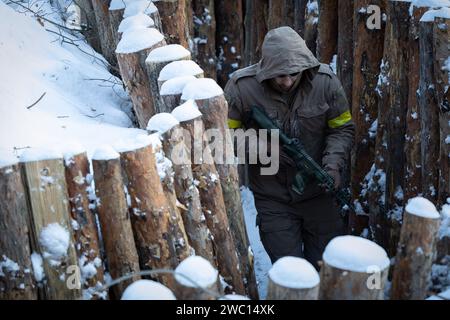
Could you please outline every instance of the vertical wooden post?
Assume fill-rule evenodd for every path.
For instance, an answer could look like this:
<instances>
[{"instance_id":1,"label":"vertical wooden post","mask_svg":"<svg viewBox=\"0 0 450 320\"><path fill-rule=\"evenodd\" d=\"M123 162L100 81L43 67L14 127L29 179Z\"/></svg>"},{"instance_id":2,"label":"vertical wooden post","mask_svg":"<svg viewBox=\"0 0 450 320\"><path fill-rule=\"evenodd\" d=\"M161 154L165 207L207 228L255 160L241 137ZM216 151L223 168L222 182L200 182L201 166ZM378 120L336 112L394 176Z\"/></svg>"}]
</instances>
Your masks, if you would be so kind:
<instances>
[{"instance_id":1,"label":"vertical wooden post","mask_svg":"<svg viewBox=\"0 0 450 320\"><path fill-rule=\"evenodd\" d=\"M266 18L268 7L268 0L245 0L245 8L244 31L245 35L244 64L247 66L258 62L261 56L261 47L267 30Z\"/></svg>"},{"instance_id":2,"label":"vertical wooden post","mask_svg":"<svg viewBox=\"0 0 450 320\"><path fill-rule=\"evenodd\" d=\"M314 53L317 51L318 23L318 19L319 15L318 4L317 0L315 0L308 4L306 12L305 30L304 37L306 43L308 48Z\"/></svg>"},{"instance_id":3,"label":"vertical wooden post","mask_svg":"<svg viewBox=\"0 0 450 320\"><path fill-rule=\"evenodd\" d=\"M194 76L184 76L180 77L176 77L165 82L161 85L160 92L160 96L162 101L164 105L164 109L170 112L175 108L180 105L181 98L182 92L186 84L196 79Z\"/></svg>"},{"instance_id":4,"label":"vertical wooden post","mask_svg":"<svg viewBox=\"0 0 450 320\"><path fill-rule=\"evenodd\" d=\"M117 66L117 60L114 51L115 49L114 38L111 30L109 16L109 7L111 0L91 0L93 9L95 14L96 24L98 29L101 48L102 48L102 52L106 60L113 66Z\"/></svg>"},{"instance_id":5,"label":"vertical wooden post","mask_svg":"<svg viewBox=\"0 0 450 320\"><path fill-rule=\"evenodd\" d=\"M337 53L338 19L338 15L336 14L338 11L338 0L328 0L324 1L319 1L319 15L318 30L317 47L316 51L317 53L317 57L322 63L329 64L333 61L333 56Z\"/></svg>"},{"instance_id":6,"label":"vertical wooden post","mask_svg":"<svg viewBox=\"0 0 450 320\"><path fill-rule=\"evenodd\" d=\"M82 280L84 280L83 287L89 291L89 287L95 289L98 283L102 284L104 281L104 275L103 264L101 258L100 248L95 217L89 206L89 197L88 192L93 178L90 172L89 161L85 152L75 154L65 154L65 174L71 210L72 225L74 232L75 242L80 264ZM90 269L89 274L83 274L83 270L87 267ZM95 269L95 274L90 270ZM97 298L93 295L92 298Z\"/></svg>"},{"instance_id":7,"label":"vertical wooden post","mask_svg":"<svg viewBox=\"0 0 450 320\"><path fill-rule=\"evenodd\" d=\"M162 26L166 39L169 44L179 44L184 47L188 47L188 36L189 32L188 28L186 12L186 0L159 0L154 3L158 10L161 18Z\"/></svg>"},{"instance_id":8,"label":"vertical wooden post","mask_svg":"<svg viewBox=\"0 0 450 320\"><path fill-rule=\"evenodd\" d=\"M211 79L198 79L187 84L183 91L182 100L195 100L202 115L206 130L216 130L213 134L219 133L222 145L218 151L223 156L219 159L215 159L217 171L218 171L230 227L238 253L242 272L246 280L248 295L254 299L257 295L256 281L252 263L253 259L246 230L239 186L239 177L233 149L233 143L227 123L228 105L221 88Z\"/></svg>"},{"instance_id":9,"label":"vertical wooden post","mask_svg":"<svg viewBox=\"0 0 450 320\"><path fill-rule=\"evenodd\" d=\"M62 155L42 150L31 150L24 151L21 159L23 172L27 188L31 217L34 249L42 255L46 281L44 288L46 298L53 300L69 300L81 298L80 284L77 277L72 278L77 270L78 263L74 245L71 225L69 220L70 212Z\"/></svg>"},{"instance_id":10,"label":"vertical wooden post","mask_svg":"<svg viewBox=\"0 0 450 320\"><path fill-rule=\"evenodd\" d=\"M22 176L19 165L15 162L6 162L0 161L0 250L1 254L0 259L0 300L33 300L37 299L37 293L33 277L32 268L30 257L31 253L30 246L30 216L25 191L22 182Z\"/></svg>"},{"instance_id":11,"label":"vertical wooden post","mask_svg":"<svg viewBox=\"0 0 450 320\"><path fill-rule=\"evenodd\" d=\"M268 274L269 278L266 300L318 300L320 278L318 273L310 263L303 259L292 257L284 257L279 260L273 265Z\"/></svg>"},{"instance_id":12,"label":"vertical wooden post","mask_svg":"<svg viewBox=\"0 0 450 320\"><path fill-rule=\"evenodd\" d=\"M398 247L393 274L391 294L391 299L406 299L423 300L426 296L429 284L431 271L431 267L435 257L436 242L440 223L440 216L435 207L431 202L423 198L415 198L410 200L406 208L401 233L400 241Z\"/></svg>"},{"instance_id":13,"label":"vertical wooden post","mask_svg":"<svg viewBox=\"0 0 450 320\"><path fill-rule=\"evenodd\" d=\"M353 38L353 16L354 0L338 0L338 7L337 11L338 19L338 31L337 54L337 75L341 82L350 106L352 106L352 94L353 74L353 49L354 45Z\"/></svg>"},{"instance_id":14,"label":"vertical wooden post","mask_svg":"<svg viewBox=\"0 0 450 320\"><path fill-rule=\"evenodd\" d=\"M190 60L191 56L190 52L179 44L173 44L171 45L163 46L152 51L148 56L145 61L149 82L151 93L155 110L155 113L170 112L166 107L160 95L158 83L158 79L161 71L165 66L174 61L186 60Z\"/></svg>"},{"instance_id":15,"label":"vertical wooden post","mask_svg":"<svg viewBox=\"0 0 450 320\"><path fill-rule=\"evenodd\" d=\"M103 241L107 258L107 265L112 278L116 279L129 273L140 272L139 260L134 239L126 200L119 156L110 146L103 146L96 150L93 157L93 165L96 193L98 200L98 213L101 226ZM132 279L120 283L112 288L116 298L120 297L128 285L141 278L135 275Z\"/></svg>"},{"instance_id":16,"label":"vertical wooden post","mask_svg":"<svg viewBox=\"0 0 450 320\"><path fill-rule=\"evenodd\" d=\"M113 48L115 48L119 42L120 38L118 30L120 24L123 19L123 15L125 10L125 2L123 1L117 0L119 1L111 1L109 8L109 22L112 36L113 40Z\"/></svg>"},{"instance_id":17,"label":"vertical wooden post","mask_svg":"<svg viewBox=\"0 0 450 320\"><path fill-rule=\"evenodd\" d=\"M149 119L155 114L155 109L153 103L153 99L151 95L150 85L146 71L145 60L150 52L156 48L163 46L165 42L162 34L154 28L147 28L139 31L139 33L125 33L118 45L116 50L118 62L123 81L131 98L138 121L141 128L145 128Z\"/></svg>"},{"instance_id":18,"label":"vertical wooden post","mask_svg":"<svg viewBox=\"0 0 450 320\"><path fill-rule=\"evenodd\" d=\"M91 0L73 0L80 8L81 12L81 23L86 30L82 32L85 36L87 41L93 48L97 52L101 53L101 48L98 29L94 11Z\"/></svg>"}]
</instances>

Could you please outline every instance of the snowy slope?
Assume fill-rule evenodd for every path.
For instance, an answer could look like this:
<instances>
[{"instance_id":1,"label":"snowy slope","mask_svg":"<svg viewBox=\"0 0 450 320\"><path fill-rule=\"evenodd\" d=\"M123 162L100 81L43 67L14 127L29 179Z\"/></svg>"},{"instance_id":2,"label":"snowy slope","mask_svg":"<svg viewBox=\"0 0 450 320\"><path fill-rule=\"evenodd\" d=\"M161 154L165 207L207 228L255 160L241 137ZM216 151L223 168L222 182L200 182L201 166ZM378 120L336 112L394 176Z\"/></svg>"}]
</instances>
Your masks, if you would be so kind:
<instances>
[{"instance_id":1,"label":"snowy slope","mask_svg":"<svg viewBox=\"0 0 450 320\"><path fill-rule=\"evenodd\" d=\"M75 142L82 143L90 155L97 145L113 143L119 139L137 135L143 131L131 128L132 124L129 115L131 105L120 81L107 71L105 60L88 46L79 34L72 35L52 24L42 20L38 23L33 16L21 7L16 8L20 13L0 1L0 68L1 72L0 91L0 159L13 155L18 156L24 149L16 150L13 148L37 147L42 146L55 148ZM46 0L33 1L32 10L45 14L45 18L64 25L59 16ZM62 37L52 32L62 33L72 43L62 43ZM41 100L30 109L26 108L36 102L42 96Z\"/></svg>"}]
</instances>

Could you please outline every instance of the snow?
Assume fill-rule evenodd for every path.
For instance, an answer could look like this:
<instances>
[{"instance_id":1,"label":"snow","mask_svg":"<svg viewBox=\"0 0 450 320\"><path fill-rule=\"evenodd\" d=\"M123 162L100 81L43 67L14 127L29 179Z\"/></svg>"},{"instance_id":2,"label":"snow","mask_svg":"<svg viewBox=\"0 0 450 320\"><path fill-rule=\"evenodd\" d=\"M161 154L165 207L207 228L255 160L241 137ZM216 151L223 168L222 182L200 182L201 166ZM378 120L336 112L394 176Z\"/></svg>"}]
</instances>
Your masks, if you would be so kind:
<instances>
[{"instance_id":1,"label":"snow","mask_svg":"<svg viewBox=\"0 0 450 320\"><path fill-rule=\"evenodd\" d=\"M102 145L96 149L92 158L94 160L104 161L121 158L118 152L111 147L113 146L107 145Z\"/></svg>"},{"instance_id":2,"label":"snow","mask_svg":"<svg viewBox=\"0 0 450 320\"><path fill-rule=\"evenodd\" d=\"M159 76L158 81L166 81L172 79L176 77L187 76L192 75L190 76L195 76L202 75L203 71L198 64L191 60L181 60L179 61L174 61L166 65L160 72Z\"/></svg>"},{"instance_id":3,"label":"snow","mask_svg":"<svg viewBox=\"0 0 450 320\"><path fill-rule=\"evenodd\" d=\"M160 96L167 95L181 95L184 88L189 82L194 80L197 79L193 76L184 76L180 77L176 77L172 79L168 80L162 84L160 91Z\"/></svg>"},{"instance_id":4,"label":"snow","mask_svg":"<svg viewBox=\"0 0 450 320\"><path fill-rule=\"evenodd\" d=\"M111 11L116 10L125 9L127 0L112 0L110 4L109 9Z\"/></svg>"},{"instance_id":5,"label":"snow","mask_svg":"<svg viewBox=\"0 0 450 320\"><path fill-rule=\"evenodd\" d=\"M142 29L139 29L139 32L125 32L117 46L116 51L117 54L124 54L138 52L142 50L150 48L156 44L164 39L164 37L157 29L153 28L146 28Z\"/></svg>"},{"instance_id":6,"label":"snow","mask_svg":"<svg viewBox=\"0 0 450 320\"><path fill-rule=\"evenodd\" d=\"M180 122L184 122L192 120L202 116L202 114L199 110L197 105L194 100L187 100L187 101L174 109L171 114L173 115L176 120Z\"/></svg>"},{"instance_id":7,"label":"snow","mask_svg":"<svg viewBox=\"0 0 450 320\"><path fill-rule=\"evenodd\" d=\"M16 273L20 271L20 267L17 263L6 256L2 254L2 258L0 261L0 277L5 275L5 273L8 273L8 276L15 278Z\"/></svg>"},{"instance_id":8,"label":"snow","mask_svg":"<svg viewBox=\"0 0 450 320\"><path fill-rule=\"evenodd\" d=\"M432 202L424 198L420 197L415 197L417 198L410 199L406 207L406 211L409 213L420 217L433 219L437 219L441 218L436 208Z\"/></svg>"},{"instance_id":9,"label":"snow","mask_svg":"<svg viewBox=\"0 0 450 320\"><path fill-rule=\"evenodd\" d=\"M119 25L118 30L119 33L124 33L135 30L145 28L153 27L154 23L153 19L149 17L149 16L142 13L139 13L139 14L123 19Z\"/></svg>"},{"instance_id":10,"label":"snow","mask_svg":"<svg viewBox=\"0 0 450 320\"><path fill-rule=\"evenodd\" d=\"M146 62L155 62L153 63L179 60L187 58L190 58L191 55L189 50L178 44L171 44L165 46L154 49L149 55L146 60Z\"/></svg>"},{"instance_id":11,"label":"snow","mask_svg":"<svg viewBox=\"0 0 450 320\"><path fill-rule=\"evenodd\" d=\"M158 11L157 10L156 6L150 1L146 0L139 0L135 1L130 2L132 3L127 3L124 13L123 17L125 18L136 15L136 14L140 13L149 14L149 15L153 14Z\"/></svg>"},{"instance_id":12,"label":"snow","mask_svg":"<svg viewBox=\"0 0 450 320\"><path fill-rule=\"evenodd\" d=\"M61 263L61 261L67 254L70 242L70 235L69 231L58 223L52 223L43 228L39 236L39 242L42 248L43 252L43 257L49 261L50 265L55 266L59 266Z\"/></svg>"},{"instance_id":13,"label":"snow","mask_svg":"<svg viewBox=\"0 0 450 320\"><path fill-rule=\"evenodd\" d=\"M448 0L412 0L411 2L412 6L419 7L429 7L433 8L448 7L450 6L450 1Z\"/></svg>"},{"instance_id":14,"label":"snow","mask_svg":"<svg viewBox=\"0 0 450 320\"><path fill-rule=\"evenodd\" d=\"M223 91L221 87L212 79L208 78L201 78L194 81L190 82L184 87L181 99L183 100L187 100L191 99L196 100L207 99L222 95Z\"/></svg>"},{"instance_id":15,"label":"snow","mask_svg":"<svg viewBox=\"0 0 450 320\"><path fill-rule=\"evenodd\" d=\"M41 19L43 26L29 13L19 13L0 1L0 62L0 68L3 74L8 75L8 81L0 81L0 93L2 100L0 107L0 159L18 157L29 148L51 148L69 141L76 141L84 145L88 152L89 158L98 145L111 143L120 137L133 136L146 131L131 128L131 103L119 79L108 73L106 61L89 46L79 33L71 34ZM47 0L37 0L33 2L47 18L58 23L65 24ZM62 34L69 39L73 39L74 44L62 43L59 35L45 31L46 29ZM42 99L30 109L26 109L39 99L45 93Z\"/></svg>"},{"instance_id":16,"label":"snow","mask_svg":"<svg viewBox=\"0 0 450 320\"><path fill-rule=\"evenodd\" d=\"M205 259L199 256L191 256L181 262L175 271L175 278L178 282L184 286L189 287L195 287L199 286L203 288L206 288L212 285L217 281L218 277L218 271Z\"/></svg>"},{"instance_id":17,"label":"snow","mask_svg":"<svg viewBox=\"0 0 450 320\"><path fill-rule=\"evenodd\" d=\"M147 126L147 130L151 132L157 132L161 134L163 134L170 130L174 127L178 125L179 125L179 121L171 114L169 113L161 113L154 115L149 121Z\"/></svg>"},{"instance_id":18,"label":"snow","mask_svg":"<svg viewBox=\"0 0 450 320\"><path fill-rule=\"evenodd\" d=\"M41 255L35 252L34 251L31 255L31 260L34 276L34 277L37 282L41 282L45 277L45 273L43 267L43 260Z\"/></svg>"},{"instance_id":19,"label":"snow","mask_svg":"<svg viewBox=\"0 0 450 320\"><path fill-rule=\"evenodd\" d=\"M286 288L297 289L303 289L316 287L320 281L319 275L315 268L310 263L304 259L293 257L283 257L277 261L272 267L269 272L270 279L275 283Z\"/></svg>"},{"instance_id":20,"label":"snow","mask_svg":"<svg viewBox=\"0 0 450 320\"><path fill-rule=\"evenodd\" d=\"M375 267L379 268L380 271L385 269L389 266L390 262L385 250L375 243L363 238L352 236L341 236L333 239L327 246L323 255L323 259L327 264L340 269L349 271L367 273Z\"/></svg>"},{"instance_id":21,"label":"snow","mask_svg":"<svg viewBox=\"0 0 450 320\"><path fill-rule=\"evenodd\" d=\"M0 168L11 166L18 163L19 161L19 159L15 156L5 151L0 150Z\"/></svg>"},{"instance_id":22,"label":"snow","mask_svg":"<svg viewBox=\"0 0 450 320\"><path fill-rule=\"evenodd\" d=\"M433 22L435 18L441 18L450 19L450 8L446 7L435 10L430 10L425 13L420 20L420 22ZM449 1L449 5L450 7L450 3Z\"/></svg>"},{"instance_id":23,"label":"snow","mask_svg":"<svg viewBox=\"0 0 450 320\"><path fill-rule=\"evenodd\" d=\"M449 204L445 204L442 208L441 215L442 213L442 220L439 233L439 238L441 239L445 237L449 237L450 239L450 206Z\"/></svg>"},{"instance_id":24,"label":"snow","mask_svg":"<svg viewBox=\"0 0 450 320\"><path fill-rule=\"evenodd\" d=\"M124 139L120 140L115 144L114 145L114 149L120 153L132 151L144 148L152 144L153 139L151 136L147 135L139 135L134 138Z\"/></svg>"},{"instance_id":25,"label":"snow","mask_svg":"<svg viewBox=\"0 0 450 320\"><path fill-rule=\"evenodd\" d=\"M63 157L62 153L58 152L59 151L53 149L39 148L29 148L24 151L21 156L20 159L21 162L27 162L38 161L47 160L58 159L63 158Z\"/></svg>"},{"instance_id":26,"label":"snow","mask_svg":"<svg viewBox=\"0 0 450 320\"><path fill-rule=\"evenodd\" d=\"M71 163L71 159L75 156L86 152L86 149L81 143L73 141L72 142L68 142L59 148L61 151L63 155L66 165L68 165Z\"/></svg>"},{"instance_id":27,"label":"snow","mask_svg":"<svg viewBox=\"0 0 450 320\"><path fill-rule=\"evenodd\" d=\"M232 294L227 294L229 295L225 295L218 300L251 300L248 297L240 295Z\"/></svg>"},{"instance_id":28,"label":"snow","mask_svg":"<svg viewBox=\"0 0 450 320\"><path fill-rule=\"evenodd\" d=\"M170 289L159 283L151 280L138 280L129 285L126 289L122 295L121 300L176 300L175 296Z\"/></svg>"}]
</instances>

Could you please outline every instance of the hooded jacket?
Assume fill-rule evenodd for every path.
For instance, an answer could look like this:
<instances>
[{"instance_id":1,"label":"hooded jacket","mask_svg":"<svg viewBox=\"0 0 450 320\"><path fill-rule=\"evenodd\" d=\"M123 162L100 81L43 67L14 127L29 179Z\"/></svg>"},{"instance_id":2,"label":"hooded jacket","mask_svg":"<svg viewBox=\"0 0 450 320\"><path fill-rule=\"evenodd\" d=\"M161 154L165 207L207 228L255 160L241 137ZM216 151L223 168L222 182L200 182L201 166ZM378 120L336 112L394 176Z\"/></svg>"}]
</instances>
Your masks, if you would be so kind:
<instances>
[{"instance_id":1,"label":"hooded jacket","mask_svg":"<svg viewBox=\"0 0 450 320\"><path fill-rule=\"evenodd\" d=\"M243 128L258 128L248 117L252 106L262 107L273 121L291 138L299 138L310 156L318 163L325 167L342 170L346 162L353 143L354 126L345 93L339 80L328 65L321 64L307 47L305 42L291 27L281 27L268 32L262 45L262 58L259 63L237 71L232 76L225 88L225 93L229 106L229 125L230 129ZM264 176L260 174L260 165L249 165L250 186L256 197L290 203L300 202L317 196L324 191L314 182L307 186L304 194L300 196L292 190L293 179L297 171L292 160L285 161L281 159L279 172L273 176ZM292 98L287 101L282 95L271 86L269 80L278 76L298 73L302 74Z\"/></svg>"}]
</instances>

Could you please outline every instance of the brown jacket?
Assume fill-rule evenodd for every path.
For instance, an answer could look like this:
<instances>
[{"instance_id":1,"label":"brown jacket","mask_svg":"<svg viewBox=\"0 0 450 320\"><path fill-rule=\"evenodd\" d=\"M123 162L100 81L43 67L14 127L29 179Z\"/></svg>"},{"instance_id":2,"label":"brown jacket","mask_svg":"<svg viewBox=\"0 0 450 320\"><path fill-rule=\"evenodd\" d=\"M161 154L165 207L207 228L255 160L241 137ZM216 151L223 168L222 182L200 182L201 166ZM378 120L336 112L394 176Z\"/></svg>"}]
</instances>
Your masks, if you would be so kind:
<instances>
[{"instance_id":1,"label":"brown jacket","mask_svg":"<svg viewBox=\"0 0 450 320\"><path fill-rule=\"evenodd\" d=\"M282 27L267 32L262 49L262 58L259 63L237 71L232 76L225 88L225 93L229 106L229 124L232 129L240 127L248 128L255 127L248 119L251 106L262 106L269 116L292 138L299 138L310 156L325 167L343 169L353 143L354 127L345 93L339 80L328 65L320 64L307 47L304 40L290 27ZM275 176L261 176L258 165L251 165L249 171L251 187L256 197L269 198L286 203L294 203L314 197L323 192L315 183L310 183L303 196L296 195L291 188L296 171L292 162L281 159L280 170ZM277 76L296 73L302 71L302 77L291 99L286 99L270 85L268 80Z\"/></svg>"}]
</instances>

